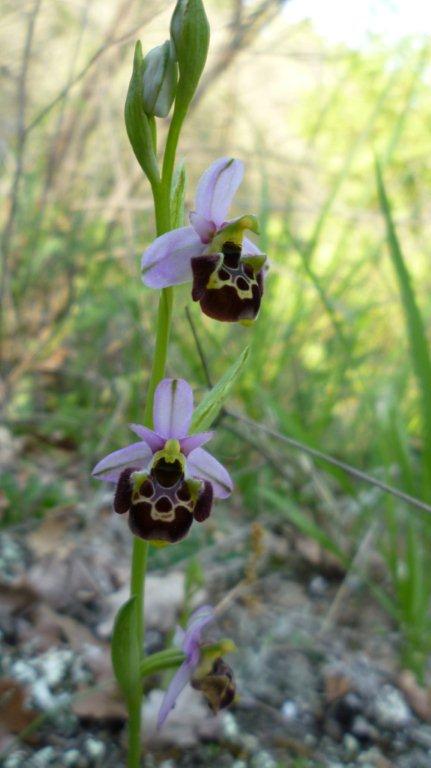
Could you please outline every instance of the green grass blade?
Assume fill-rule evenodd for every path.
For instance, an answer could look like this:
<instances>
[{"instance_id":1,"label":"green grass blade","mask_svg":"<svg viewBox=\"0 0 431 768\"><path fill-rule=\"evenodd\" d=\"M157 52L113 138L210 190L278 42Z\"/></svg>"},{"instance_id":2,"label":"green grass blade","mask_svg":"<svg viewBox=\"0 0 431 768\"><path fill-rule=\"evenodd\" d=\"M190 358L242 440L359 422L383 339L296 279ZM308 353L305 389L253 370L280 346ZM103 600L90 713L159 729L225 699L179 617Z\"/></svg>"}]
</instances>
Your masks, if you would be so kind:
<instances>
[{"instance_id":1,"label":"green grass blade","mask_svg":"<svg viewBox=\"0 0 431 768\"><path fill-rule=\"evenodd\" d=\"M414 288L401 248L394 223L391 204L387 195L379 162L376 159L376 176L379 199L381 208L386 224L386 235L390 255L397 279L403 308L413 368L416 378L420 395L420 403L423 427L423 464L424 484L428 499L431 497L431 358L423 320L417 304Z\"/></svg>"}]
</instances>

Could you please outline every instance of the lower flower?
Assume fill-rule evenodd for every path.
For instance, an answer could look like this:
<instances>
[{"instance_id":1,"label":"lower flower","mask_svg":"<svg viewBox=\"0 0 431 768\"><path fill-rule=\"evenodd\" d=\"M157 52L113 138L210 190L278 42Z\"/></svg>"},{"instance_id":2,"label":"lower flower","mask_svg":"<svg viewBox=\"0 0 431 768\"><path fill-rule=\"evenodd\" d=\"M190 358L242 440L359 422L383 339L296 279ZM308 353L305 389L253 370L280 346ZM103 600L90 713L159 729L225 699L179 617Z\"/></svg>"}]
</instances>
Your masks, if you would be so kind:
<instances>
[{"instance_id":1,"label":"lower flower","mask_svg":"<svg viewBox=\"0 0 431 768\"><path fill-rule=\"evenodd\" d=\"M185 655L185 659L173 677L164 696L158 715L158 729L162 726L171 711L175 706L182 691L189 684L204 695L211 709L215 713L231 704L234 700L236 689L232 670L221 657L219 653L230 652L236 649L232 641L220 641L217 645L214 658L214 646L205 644L202 638L203 631L215 618L214 610L210 605L200 607L191 615L185 630L178 628L175 637L174 642L181 648Z\"/></svg>"},{"instance_id":2,"label":"lower flower","mask_svg":"<svg viewBox=\"0 0 431 768\"><path fill-rule=\"evenodd\" d=\"M194 521L202 522L210 516L213 498L227 498L232 490L232 481L226 469L201 446L212 438L212 432L188 434L193 411L193 395L190 386L182 379L164 379L158 386L155 393L153 418L155 430L135 424L129 426L142 440L105 456L94 468L93 475L105 481L116 483L114 510L120 514L129 513L129 525L135 535L148 540L174 543L185 537Z\"/></svg>"}]
</instances>

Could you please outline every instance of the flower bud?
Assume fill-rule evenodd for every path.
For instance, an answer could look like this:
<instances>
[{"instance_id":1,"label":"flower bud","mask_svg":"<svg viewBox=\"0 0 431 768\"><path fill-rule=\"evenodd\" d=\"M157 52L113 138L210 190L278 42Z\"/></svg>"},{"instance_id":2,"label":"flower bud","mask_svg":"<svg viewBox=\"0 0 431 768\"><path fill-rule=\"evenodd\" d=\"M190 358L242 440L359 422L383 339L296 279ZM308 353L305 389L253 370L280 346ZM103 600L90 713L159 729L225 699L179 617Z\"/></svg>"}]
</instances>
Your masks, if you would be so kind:
<instances>
[{"instance_id":1,"label":"flower bud","mask_svg":"<svg viewBox=\"0 0 431 768\"><path fill-rule=\"evenodd\" d=\"M180 73L176 99L177 103L183 110L187 109L196 90L206 61L209 46L210 30L202 0L178 0L171 21L171 38L174 45Z\"/></svg>"},{"instance_id":2,"label":"flower bud","mask_svg":"<svg viewBox=\"0 0 431 768\"><path fill-rule=\"evenodd\" d=\"M125 122L129 139L136 157L151 184L157 183L159 176L157 161L154 150L151 130L148 117L144 110L142 90L143 62L141 42L137 42L134 56L133 69L125 104Z\"/></svg>"},{"instance_id":3,"label":"flower bud","mask_svg":"<svg viewBox=\"0 0 431 768\"><path fill-rule=\"evenodd\" d=\"M145 113L149 116L165 117L168 115L175 97L178 75L174 48L171 41L166 41L163 45L157 46L146 55L143 61L143 105Z\"/></svg>"}]
</instances>

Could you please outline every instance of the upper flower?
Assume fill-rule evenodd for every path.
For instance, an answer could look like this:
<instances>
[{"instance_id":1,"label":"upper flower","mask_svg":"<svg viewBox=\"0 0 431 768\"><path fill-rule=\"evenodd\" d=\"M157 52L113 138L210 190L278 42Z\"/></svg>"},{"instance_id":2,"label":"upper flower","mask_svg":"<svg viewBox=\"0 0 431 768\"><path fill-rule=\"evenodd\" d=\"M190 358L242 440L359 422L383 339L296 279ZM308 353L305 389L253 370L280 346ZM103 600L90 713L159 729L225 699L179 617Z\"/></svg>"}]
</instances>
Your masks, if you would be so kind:
<instances>
[{"instance_id":1,"label":"upper flower","mask_svg":"<svg viewBox=\"0 0 431 768\"><path fill-rule=\"evenodd\" d=\"M243 177L244 169L241 161L230 158L219 158L205 171L198 184L196 195L196 210L190 213L190 226L178 228L157 238L144 253L142 259L143 282L150 287L161 288L193 280L192 298L200 303L203 312L213 318L226 321L251 321L257 316L263 291L263 269L266 258L252 241L243 235L245 230L258 231L256 217L246 216L232 220L227 219L229 208Z\"/></svg>"},{"instance_id":2,"label":"upper flower","mask_svg":"<svg viewBox=\"0 0 431 768\"><path fill-rule=\"evenodd\" d=\"M228 665L218 656L215 660L211 659L210 669L202 660L202 651L204 647L202 641L202 633L205 627L215 618L213 609L209 604L196 610L190 617L186 630L177 629L175 643L180 646L186 658L172 679L166 692L159 711L157 724L158 728L162 726L170 712L174 707L179 696L188 683L204 694L214 713L232 703L235 695L235 687L232 671Z\"/></svg>"},{"instance_id":3,"label":"upper flower","mask_svg":"<svg viewBox=\"0 0 431 768\"><path fill-rule=\"evenodd\" d=\"M114 510L120 514L129 512L129 525L134 534L145 539L176 542L186 535L194 519L201 523L210 515L213 497L224 498L229 496L233 487L231 479L225 468L201 446L211 439L213 432L207 432L188 435L193 411L193 393L187 382L181 379L164 379L155 391L153 416L154 430L133 423L129 426L142 440L105 456L94 468L92 474L100 479L117 484L114 502Z\"/></svg>"}]
</instances>

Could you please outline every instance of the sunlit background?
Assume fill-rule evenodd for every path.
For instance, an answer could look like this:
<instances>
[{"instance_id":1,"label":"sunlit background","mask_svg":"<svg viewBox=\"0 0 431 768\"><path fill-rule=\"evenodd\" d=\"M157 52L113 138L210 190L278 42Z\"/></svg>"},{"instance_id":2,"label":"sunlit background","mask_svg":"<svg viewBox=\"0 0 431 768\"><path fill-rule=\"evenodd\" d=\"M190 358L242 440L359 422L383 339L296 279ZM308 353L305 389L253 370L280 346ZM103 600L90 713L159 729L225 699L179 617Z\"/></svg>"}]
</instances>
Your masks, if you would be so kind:
<instances>
[{"instance_id":1,"label":"sunlit background","mask_svg":"<svg viewBox=\"0 0 431 768\"><path fill-rule=\"evenodd\" d=\"M271 261L261 313L253 328L218 324L202 316L186 285L177 290L168 374L187 378L199 399L249 344L251 357L219 421L211 451L232 471L236 492L181 544L151 553L148 648L156 651L194 600L226 601L218 632L233 637L239 650L230 660L238 679L238 700L228 714L213 720L193 692L164 734L153 734L154 702L167 680L151 679L147 709L149 753L145 765L250 768L353 766L425 768L431 764L430 652L431 534L431 498L430 225L430 13L427 3L416 0L285 0L206 0L212 33L209 61L180 142L179 158L187 167L187 208L193 209L196 180L213 159L227 154L243 159L246 171L232 214L257 213L261 225L259 243ZM145 50L167 39L173 4L150 0L2 2L1 30L1 264L0 589L6 597L0 627L5 646L2 691L15 697L13 707L0 704L0 742L5 768L124 765L124 709L111 685L108 643L113 616L127 590L131 538L125 522L111 513L111 490L90 479L91 466L109 451L131 442L128 422L141 422L153 349L157 294L140 283L140 254L155 236L150 190L128 144L122 116L136 38ZM414 498L411 504L333 465L332 457ZM37 713L43 716L32 736L17 737ZM162 147L168 121L161 121L158 140ZM323 452L329 460L308 454L307 447Z\"/></svg>"}]
</instances>

